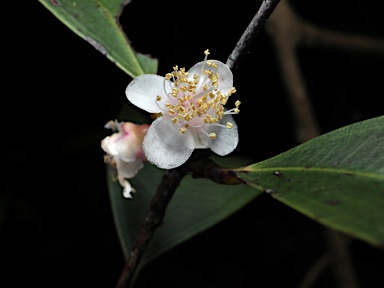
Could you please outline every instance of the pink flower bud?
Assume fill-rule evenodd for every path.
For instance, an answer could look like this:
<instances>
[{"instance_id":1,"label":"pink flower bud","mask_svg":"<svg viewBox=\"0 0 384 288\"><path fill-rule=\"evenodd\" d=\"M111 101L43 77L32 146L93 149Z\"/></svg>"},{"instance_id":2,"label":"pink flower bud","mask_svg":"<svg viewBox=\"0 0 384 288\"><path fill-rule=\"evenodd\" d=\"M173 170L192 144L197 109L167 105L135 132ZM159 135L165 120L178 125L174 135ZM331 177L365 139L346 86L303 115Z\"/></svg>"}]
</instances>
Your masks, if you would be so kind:
<instances>
[{"instance_id":1,"label":"pink flower bud","mask_svg":"<svg viewBox=\"0 0 384 288\"><path fill-rule=\"evenodd\" d=\"M130 122L124 122L110 121L104 126L116 132L111 135L104 138L101 142L101 147L107 154L104 161L116 167L117 171L117 177L121 186L123 187L123 195L127 198L132 198L131 193L135 192L135 190L127 180L133 178L144 165L146 160L142 146L144 137L149 127L149 124L138 125Z\"/></svg>"}]
</instances>

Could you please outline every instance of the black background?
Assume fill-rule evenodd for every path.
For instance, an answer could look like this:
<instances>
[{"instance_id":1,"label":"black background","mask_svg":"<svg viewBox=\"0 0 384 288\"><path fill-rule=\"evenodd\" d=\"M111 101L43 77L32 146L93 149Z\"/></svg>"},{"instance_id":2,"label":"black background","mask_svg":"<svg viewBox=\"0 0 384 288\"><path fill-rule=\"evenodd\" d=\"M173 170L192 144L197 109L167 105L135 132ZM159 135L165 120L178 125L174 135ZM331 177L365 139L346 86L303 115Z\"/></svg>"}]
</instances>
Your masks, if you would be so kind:
<instances>
[{"instance_id":1,"label":"black background","mask_svg":"<svg viewBox=\"0 0 384 288\"><path fill-rule=\"evenodd\" d=\"M105 168L100 142L108 133L102 126L115 117L126 100L124 91L131 78L86 42L72 32L37 1L9 1L3 4L2 72L3 126L2 149L4 162L0 201L0 287L22 287L35 285L39 287L114 287L123 265L123 257L113 223L105 179ZM142 287L278 287L297 287L312 263L327 250L323 227L266 195L262 196L223 222L181 245L155 261L143 273ZM211 58L225 61L260 5L260 1L241 0L223 5L223 1L196 1L188 3L147 0L133 0L122 13L121 22L134 48L159 59L159 74L164 75L175 65L188 68L203 58L203 51L208 48L211 52ZM303 50L299 54L307 86L322 133L362 120L383 114L383 73L384 55L365 55L314 49ZM242 101L241 112L235 119L239 126L240 142L236 152L256 161L268 158L295 146L292 118L270 40L262 31L243 65L234 75L236 97ZM383 4L378 1L338 1L332 4L317 0L292 2L299 15L315 24L332 29L384 38ZM360 285L364 288L384 287L384 251L353 239L349 246ZM331 269L327 268L314 287L337 287Z\"/></svg>"}]
</instances>

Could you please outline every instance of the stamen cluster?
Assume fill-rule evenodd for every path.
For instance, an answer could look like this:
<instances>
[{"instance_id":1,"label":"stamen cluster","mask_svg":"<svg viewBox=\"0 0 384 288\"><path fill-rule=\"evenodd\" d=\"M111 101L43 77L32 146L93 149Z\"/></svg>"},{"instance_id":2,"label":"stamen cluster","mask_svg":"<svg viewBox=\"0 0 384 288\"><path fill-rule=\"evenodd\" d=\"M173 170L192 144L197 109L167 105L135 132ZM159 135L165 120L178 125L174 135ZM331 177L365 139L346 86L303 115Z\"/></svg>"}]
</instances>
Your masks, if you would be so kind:
<instances>
[{"instance_id":1,"label":"stamen cluster","mask_svg":"<svg viewBox=\"0 0 384 288\"><path fill-rule=\"evenodd\" d=\"M162 168L169 167L177 167L165 160L158 161L159 155L154 150L159 148L168 150L181 151L179 156L183 159L178 161L170 161L177 163L186 161L195 148L210 148L219 155L225 155L229 153L237 146L238 138L237 127L231 115L239 113L240 101L236 101L234 109L226 110L223 106L227 104L228 98L237 91L233 86L233 77L229 68L222 62L215 60L207 60L210 51L206 50L204 61L198 63L188 70L174 66L173 71L162 77L155 75L142 75L135 78L127 87L126 94L129 100L137 106L151 113L160 113L160 117L155 120L164 123L152 137L151 131L155 125L152 124L144 141L143 147L148 160ZM172 142L166 140L168 136L158 133L166 127L170 128L167 132L172 134ZM186 147L185 151L175 145L175 138L183 137L177 144ZM143 90L145 83L153 85L151 87ZM152 146L157 143L157 147L150 148L150 137ZM175 131L182 136L174 136ZM150 155L156 155L154 161ZM226 132L226 130L234 130L233 132ZM166 162L166 165L158 162ZM158 91L155 95L151 93ZM166 151L162 151L167 155Z\"/></svg>"}]
</instances>

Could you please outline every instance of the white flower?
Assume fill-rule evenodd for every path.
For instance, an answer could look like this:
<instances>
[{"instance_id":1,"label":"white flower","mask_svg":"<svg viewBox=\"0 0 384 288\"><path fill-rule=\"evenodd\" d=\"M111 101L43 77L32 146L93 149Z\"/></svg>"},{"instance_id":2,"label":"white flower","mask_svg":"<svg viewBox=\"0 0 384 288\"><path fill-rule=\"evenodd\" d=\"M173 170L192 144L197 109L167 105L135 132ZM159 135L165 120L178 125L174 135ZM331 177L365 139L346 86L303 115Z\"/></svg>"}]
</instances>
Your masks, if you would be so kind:
<instances>
[{"instance_id":1,"label":"white flower","mask_svg":"<svg viewBox=\"0 0 384 288\"><path fill-rule=\"evenodd\" d=\"M142 146L143 140L149 126L148 124L139 125L129 122L124 122L110 121L103 127L118 131L110 136L105 137L101 142L101 147L107 154L104 161L116 166L118 180L123 189L123 195L127 198L132 198L131 192L132 193L136 191L127 180L133 178L144 165L146 158L143 152Z\"/></svg>"},{"instance_id":2,"label":"white flower","mask_svg":"<svg viewBox=\"0 0 384 288\"><path fill-rule=\"evenodd\" d=\"M236 101L234 109L226 110L224 106L229 96L236 92L233 86L233 76L231 70L222 62L215 60L207 60L210 51L206 50L204 61L197 63L187 72L182 68L174 67L174 71L163 77L157 75L147 74L138 76L132 80L126 89L126 95L129 101L138 107L150 113L161 113L159 117L152 123L144 139L143 146L144 152L148 160L159 167L165 169L175 168L183 164L191 155L194 149L209 148L217 154L223 156L228 154L234 150L238 143L238 128L231 115L239 113L240 101Z\"/></svg>"}]
</instances>

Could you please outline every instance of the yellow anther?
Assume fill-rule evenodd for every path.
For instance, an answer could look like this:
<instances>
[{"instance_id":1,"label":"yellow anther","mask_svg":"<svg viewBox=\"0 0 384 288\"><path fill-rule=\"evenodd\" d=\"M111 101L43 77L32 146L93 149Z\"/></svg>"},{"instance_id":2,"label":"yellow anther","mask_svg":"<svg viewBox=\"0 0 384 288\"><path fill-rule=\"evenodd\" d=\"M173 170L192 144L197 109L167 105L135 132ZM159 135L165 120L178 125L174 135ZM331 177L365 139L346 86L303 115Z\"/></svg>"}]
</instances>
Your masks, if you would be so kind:
<instances>
[{"instance_id":1,"label":"yellow anther","mask_svg":"<svg viewBox=\"0 0 384 288\"><path fill-rule=\"evenodd\" d=\"M175 97L176 97L179 91L179 89L174 87L173 89L172 87L172 91L171 95Z\"/></svg>"},{"instance_id":2,"label":"yellow anther","mask_svg":"<svg viewBox=\"0 0 384 288\"><path fill-rule=\"evenodd\" d=\"M170 73L167 73L165 76L165 80L169 80L174 76Z\"/></svg>"},{"instance_id":3,"label":"yellow anther","mask_svg":"<svg viewBox=\"0 0 384 288\"><path fill-rule=\"evenodd\" d=\"M226 125L227 128L229 129L233 128L233 124L229 122L227 122Z\"/></svg>"},{"instance_id":4,"label":"yellow anther","mask_svg":"<svg viewBox=\"0 0 384 288\"><path fill-rule=\"evenodd\" d=\"M181 134L185 134L189 128L194 127L198 128L203 124L213 125L220 122L225 115L224 105L227 104L227 100L230 95L236 92L236 89L233 87L224 93L219 91L220 75L217 73L218 63L213 60L207 60L207 57L210 53L208 49L204 51L205 57L204 61L207 69L202 70L198 73L189 76L184 67L180 68L176 65L171 73L166 73L165 80L170 82L165 84L171 85L171 93L166 96L168 97L172 96L177 101L171 100L167 103L165 103L165 107L173 123L178 125ZM240 112L239 107L241 101L236 101L235 107L227 113L236 114ZM226 128L233 128L235 124L228 122L225 125ZM213 133L207 135L212 139L216 139L217 135ZM162 100L162 96L158 95L155 99L158 101ZM197 92L201 97L196 97Z\"/></svg>"},{"instance_id":5,"label":"yellow anther","mask_svg":"<svg viewBox=\"0 0 384 288\"><path fill-rule=\"evenodd\" d=\"M233 93L237 92L236 91L235 87L232 87L228 93L230 97Z\"/></svg>"},{"instance_id":6,"label":"yellow anther","mask_svg":"<svg viewBox=\"0 0 384 288\"><path fill-rule=\"evenodd\" d=\"M169 115L173 115L175 113L174 109L169 109L168 111Z\"/></svg>"},{"instance_id":7,"label":"yellow anther","mask_svg":"<svg viewBox=\"0 0 384 288\"><path fill-rule=\"evenodd\" d=\"M238 108L240 105L241 103L238 99L235 103L235 106Z\"/></svg>"}]
</instances>

